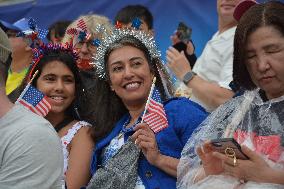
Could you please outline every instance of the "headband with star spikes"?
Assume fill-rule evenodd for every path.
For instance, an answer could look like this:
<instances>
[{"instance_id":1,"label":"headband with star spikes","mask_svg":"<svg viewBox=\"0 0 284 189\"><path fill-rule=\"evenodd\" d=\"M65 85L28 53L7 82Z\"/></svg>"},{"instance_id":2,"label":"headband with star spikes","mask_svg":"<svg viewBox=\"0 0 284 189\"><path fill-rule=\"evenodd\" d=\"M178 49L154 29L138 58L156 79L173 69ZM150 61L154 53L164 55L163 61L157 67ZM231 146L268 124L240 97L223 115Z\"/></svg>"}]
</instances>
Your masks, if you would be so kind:
<instances>
[{"instance_id":1,"label":"headband with star spikes","mask_svg":"<svg viewBox=\"0 0 284 189\"><path fill-rule=\"evenodd\" d=\"M91 35L91 33L87 31L87 25L83 19L80 19L77 24L76 28L69 28L66 32L66 34L71 36L73 42L73 46L75 46L77 43L85 41L90 39ZM100 44L100 39L98 38L94 38L96 39L93 39L91 43L92 43L93 46L98 47Z\"/></svg>"},{"instance_id":2,"label":"headband with star spikes","mask_svg":"<svg viewBox=\"0 0 284 189\"><path fill-rule=\"evenodd\" d=\"M42 40L47 36L48 32L48 30L44 29L40 29L37 24L35 20L33 18L29 18L28 21L28 27L30 28L24 31L19 32L16 36L18 37L22 37L26 40L28 44L31 48L35 48L43 44Z\"/></svg>"},{"instance_id":3,"label":"headband with star spikes","mask_svg":"<svg viewBox=\"0 0 284 189\"><path fill-rule=\"evenodd\" d=\"M159 50L158 50L153 36L141 30L133 29L124 29L117 27L113 29L112 33L102 38L100 46L97 48L97 52L94 58L94 63L92 63L96 68L97 73L99 78L104 79L106 79L106 74L104 58L107 51L112 45L113 44L125 37L130 36L131 36L137 39L145 45L145 46L148 50L150 54L151 59L155 58L159 58L160 60L161 54ZM99 26L96 28L98 32L104 32L104 29L105 30L103 26Z\"/></svg>"},{"instance_id":4,"label":"headband with star spikes","mask_svg":"<svg viewBox=\"0 0 284 189\"><path fill-rule=\"evenodd\" d=\"M59 44L48 43L50 44L43 44L41 45L37 48L32 49L33 53L33 58L32 63L30 66L30 71L28 74L28 78L31 79L35 70L34 70L37 65L43 57L51 52L64 52L68 54L73 57L75 61L78 59L78 56L76 52L71 45L67 43L63 45L64 44L57 43Z\"/></svg>"}]
</instances>

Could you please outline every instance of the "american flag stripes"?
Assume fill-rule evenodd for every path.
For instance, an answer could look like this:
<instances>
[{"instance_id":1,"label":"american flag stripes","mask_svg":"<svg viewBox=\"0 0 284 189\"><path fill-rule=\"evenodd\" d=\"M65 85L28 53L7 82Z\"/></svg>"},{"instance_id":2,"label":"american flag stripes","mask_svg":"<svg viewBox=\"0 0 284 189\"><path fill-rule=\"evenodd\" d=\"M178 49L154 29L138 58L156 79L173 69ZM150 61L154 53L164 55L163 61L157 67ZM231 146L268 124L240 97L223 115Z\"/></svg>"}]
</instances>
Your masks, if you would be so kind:
<instances>
[{"instance_id":1,"label":"american flag stripes","mask_svg":"<svg viewBox=\"0 0 284 189\"><path fill-rule=\"evenodd\" d=\"M22 105L30 110L35 113L43 117L47 115L51 108L51 106L47 100L45 95L40 91L34 87L32 85L28 84L25 89L22 93L20 97L18 99L16 103L18 104L22 104Z\"/></svg>"},{"instance_id":2,"label":"american flag stripes","mask_svg":"<svg viewBox=\"0 0 284 189\"><path fill-rule=\"evenodd\" d=\"M69 35L78 35L79 32L78 31L76 28L71 28L69 29L65 32Z\"/></svg>"},{"instance_id":3,"label":"american flag stripes","mask_svg":"<svg viewBox=\"0 0 284 189\"><path fill-rule=\"evenodd\" d=\"M80 19L77 24L77 27L81 29L86 32L87 30L87 26L84 20L82 19Z\"/></svg>"},{"instance_id":4,"label":"american flag stripes","mask_svg":"<svg viewBox=\"0 0 284 189\"><path fill-rule=\"evenodd\" d=\"M156 133L168 127L168 122L166 116L166 115L161 99L159 91L155 88L154 87L152 94L152 96L150 92L151 97L150 97L148 105L146 107L146 112L143 119L155 133Z\"/></svg>"}]
</instances>

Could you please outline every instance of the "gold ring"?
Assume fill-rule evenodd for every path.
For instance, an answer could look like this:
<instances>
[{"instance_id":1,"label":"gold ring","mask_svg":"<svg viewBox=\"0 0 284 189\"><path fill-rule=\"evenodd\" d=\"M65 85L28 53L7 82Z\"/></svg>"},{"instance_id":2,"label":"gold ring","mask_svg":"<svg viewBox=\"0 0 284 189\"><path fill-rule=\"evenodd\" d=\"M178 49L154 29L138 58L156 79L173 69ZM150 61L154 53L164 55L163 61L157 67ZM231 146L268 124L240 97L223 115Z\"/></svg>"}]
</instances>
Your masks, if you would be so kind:
<instances>
[{"instance_id":1,"label":"gold ring","mask_svg":"<svg viewBox=\"0 0 284 189\"><path fill-rule=\"evenodd\" d=\"M228 157L233 159L233 166L236 167L237 165L237 160L235 152L233 148L229 147L228 146L225 150L225 155Z\"/></svg>"},{"instance_id":2,"label":"gold ring","mask_svg":"<svg viewBox=\"0 0 284 189\"><path fill-rule=\"evenodd\" d=\"M233 148L229 147L228 146L225 150L225 154L227 157L234 158L235 156L235 152Z\"/></svg>"},{"instance_id":3,"label":"gold ring","mask_svg":"<svg viewBox=\"0 0 284 189\"><path fill-rule=\"evenodd\" d=\"M237 159L234 155L233 162L233 166L236 167L237 165Z\"/></svg>"}]
</instances>

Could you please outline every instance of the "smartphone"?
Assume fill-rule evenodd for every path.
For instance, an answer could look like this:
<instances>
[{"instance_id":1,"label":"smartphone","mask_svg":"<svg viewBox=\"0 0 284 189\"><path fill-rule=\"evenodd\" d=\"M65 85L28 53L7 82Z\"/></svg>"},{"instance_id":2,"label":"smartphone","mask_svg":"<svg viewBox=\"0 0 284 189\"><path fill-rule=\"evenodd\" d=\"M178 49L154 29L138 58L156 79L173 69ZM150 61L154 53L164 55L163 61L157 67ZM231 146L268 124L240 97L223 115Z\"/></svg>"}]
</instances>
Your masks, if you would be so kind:
<instances>
[{"instance_id":1,"label":"smartphone","mask_svg":"<svg viewBox=\"0 0 284 189\"><path fill-rule=\"evenodd\" d=\"M186 52L187 46L184 42L181 41L179 42L172 46L180 52L182 51Z\"/></svg>"},{"instance_id":2,"label":"smartphone","mask_svg":"<svg viewBox=\"0 0 284 189\"><path fill-rule=\"evenodd\" d=\"M227 154L230 153L234 153L237 159L247 160L249 159L247 155L246 155L242 152L241 147L238 143L234 138L221 138L219 139L215 139L211 140L211 144L215 151L217 151L221 153L226 154L225 150L226 151L227 149Z\"/></svg>"},{"instance_id":3,"label":"smartphone","mask_svg":"<svg viewBox=\"0 0 284 189\"><path fill-rule=\"evenodd\" d=\"M192 29L192 28L188 26L183 22L179 22L176 32L177 37L182 41L185 43L187 43L190 39L191 41Z\"/></svg>"}]
</instances>

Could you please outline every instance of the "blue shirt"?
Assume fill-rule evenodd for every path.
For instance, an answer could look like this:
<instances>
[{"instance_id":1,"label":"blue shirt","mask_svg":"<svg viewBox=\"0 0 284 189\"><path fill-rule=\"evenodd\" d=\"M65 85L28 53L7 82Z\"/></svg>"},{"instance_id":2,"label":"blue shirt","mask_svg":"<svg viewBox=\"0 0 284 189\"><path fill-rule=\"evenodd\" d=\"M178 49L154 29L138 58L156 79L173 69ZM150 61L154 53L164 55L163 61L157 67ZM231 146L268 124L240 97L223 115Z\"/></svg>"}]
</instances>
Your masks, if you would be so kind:
<instances>
[{"instance_id":1,"label":"blue shirt","mask_svg":"<svg viewBox=\"0 0 284 189\"><path fill-rule=\"evenodd\" d=\"M166 114L168 120L169 126L160 132L156 133L156 139L160 152L165 155L180 159L181 152L188 139L191 135L194 129L207 117L208 113L202 107L186 98L180 97L182 98L173 98L163 103ZM141 178L144 185L146 189L163 188L168 188L166 189L176 188L176 178L171 176L163 171L156 167L151 165L143 155L142 155L138 163L138 174ZM113 138L117 136L122 129L123 125L129 118L129 114L126 114L119 120L112 131L108 136L101 140L96 144L95 149L93 155L91 166L91 173L94 174L96 170L100 165L100 158L102 150L108 145ZM134 133L130 131L125 133L126 137Z\"/></svg>"}]
</instances>

